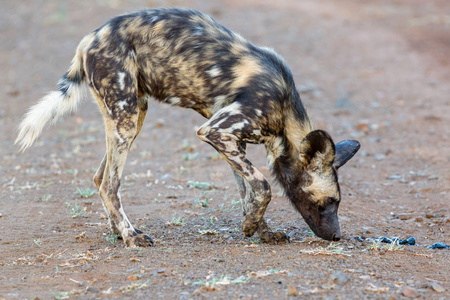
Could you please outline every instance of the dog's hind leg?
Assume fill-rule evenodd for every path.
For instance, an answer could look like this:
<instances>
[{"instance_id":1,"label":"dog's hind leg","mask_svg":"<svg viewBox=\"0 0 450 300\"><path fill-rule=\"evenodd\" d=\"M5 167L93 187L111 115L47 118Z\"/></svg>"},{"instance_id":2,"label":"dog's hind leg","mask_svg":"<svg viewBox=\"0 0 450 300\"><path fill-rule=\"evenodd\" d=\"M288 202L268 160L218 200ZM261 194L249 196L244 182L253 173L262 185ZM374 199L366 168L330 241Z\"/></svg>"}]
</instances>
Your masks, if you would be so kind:
<instances>
[{"instance_id":1,"label":"dog's hind leg","mask_svg":"<svg viewBox=\"0 0 450 300\"><path fill-rule=\"evenodd\" d=\"M133 227L127 217L123 209L119 191L120 181L125 163L132 143L141 129L147 108L146 100L137 100L137 86L131 72L118 72L119 81L126 82L128 86L112 84L109 84L114 81L115 72L101 74L103 78L95 78L92 74L91 83L92 90L104 118L105 123L106 143L107 148L105 156L94 178L94 182L99 188L99 193L101 197L104 208L108 216L113 233L118 233L129 247L138 246L149 246L153 245L153 240L148 236Z\"/></svg>"},{"instance_id":2,"label":"dog's hind leg","mask_svg":"<svg viewBox=\"0 0 450 300\"><path fill-rule=\"evenodd\" d=\"M147 97L142 97L138 99L138 112L137 129L132 141L133 143L136 138L140 132L144 122L147 110ZM94 182L98 190L100 190L100 187L103 181L103 176L104 176L107 159L107 152L104 156L100 165L94 176ZM120 238L122 238L121 234L115 223L114 223L108 214L108 220L112 233L116 235ZM142 233L140 230L136 229L134 230L138 233ZM105 207L106 212L108 212ZM131 148L131 143L130 146Z\"/></svg>"}]
</instances>

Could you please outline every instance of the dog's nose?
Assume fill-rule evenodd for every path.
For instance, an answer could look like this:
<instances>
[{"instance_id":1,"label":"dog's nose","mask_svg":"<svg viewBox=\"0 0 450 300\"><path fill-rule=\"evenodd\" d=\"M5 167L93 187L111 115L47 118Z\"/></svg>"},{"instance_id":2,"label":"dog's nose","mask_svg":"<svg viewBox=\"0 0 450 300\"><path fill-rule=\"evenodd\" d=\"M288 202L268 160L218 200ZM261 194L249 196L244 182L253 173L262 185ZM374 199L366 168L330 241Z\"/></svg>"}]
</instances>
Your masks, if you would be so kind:
<instances>
[{"instance_id":1,"label":"dog's nose","mask_svg":"<svg viewBox=\"0 0 450 300\"><path fill-rule=\"evenodd\" d=\"M332 238L333 241L339 241L341 239L341 235L338 233L339 234L334 234Z\"/></svg>"}]
</instances>

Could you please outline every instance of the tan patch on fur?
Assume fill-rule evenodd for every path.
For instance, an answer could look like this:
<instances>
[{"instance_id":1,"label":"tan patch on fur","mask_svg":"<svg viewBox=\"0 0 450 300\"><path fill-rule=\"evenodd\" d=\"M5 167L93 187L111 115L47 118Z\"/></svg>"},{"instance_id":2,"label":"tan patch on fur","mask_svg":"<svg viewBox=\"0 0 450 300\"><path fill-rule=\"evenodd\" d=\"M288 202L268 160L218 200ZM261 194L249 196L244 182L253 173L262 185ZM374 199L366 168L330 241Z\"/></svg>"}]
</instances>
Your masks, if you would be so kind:
<instances>
[{"instance_id":1,"label":"tan patch on fur","mask_svg":"<svg viewBox=\"0 0 450 300\"><path fill-rule=\"evenodd\" d=\"M110 35L111 31L111 29L109 25L106 25L102 27L97 33L97 35L99 39L103 39L107 36Z\"/></svg>"},{"instance_id":2,"label":"tan patch on fur","mask_svg":"<svg viewBox=\"0 0 450 300\"><path fill-rule=\"evenodd\" d=\"M305 120L301 123L295 118L291 110L286 117L285 124L285 128L286 136L290 143L294 145L295 149L299 150L301 142L306 135L313 130L312 125L309 120Z\"/></svg>"},{"instance_id":3,"label":"tan patch on fur","mask_svg":"<svg viewBox=\"0 0 450 300\"><path fill-rule=\"evenodd\" d=\"M72 78L76 76L76 74L81 68L80 69L82 63L84 63L84 59L83 58L86 54L88 46L91 45L95 38L95 35L91 33L83 38L81 42L79 44L76 51L76 55L72 60L71 66L69 69L68 73L68 77ZM84 65L82 69L86 69Z\"/></svg>"},{"instance_id":4,"label":"tan patch on fur","mask_svg":"<svg viewBox=\"0 0 450 300\"><path fill-rule=\"evenodd\" d=\"M235 55L241 55L249 50L247 46L242 42L240 41L245 41L241 36L235 33L235 37L237 38L238 42L233 43L231 49L231 53Z\"/></svg>"},{"instance_id":5,"label":"tan patch on fur","mask_svg":"<svg viewBox=\"0 0 450 300\"><path fill-rule=\"evenodd\" d=\"M337 199L339 199L339 194L338 187L337 183L332 175L332 171L320 172L318 171L308 172L312 179L312 184L302 189L306 192L311 193L311 198L318 206L323 205L326 200L330 197Z\"/></svg>"},{"instance_id":6,"label":"tan patch on fur","mask_svg":"<svg viewBox=\"0 0 450 300\"><path fill-rule=\"evenodd\" d=\"M270 141L266 142L267 150L267 154L268 164L271 169L272 169L276 159L283 154L284 150L284 147L282 143L282 138L278 137L275 137L270 139Z\"/></svg>"},{"instance_id":7,"label":"tan patch on fur","mask_svg":"<svg viewBox=\"0 0 450 300\"><path fill-rule=\"evenodd\" d=\"M166 21L162 20L158 22L152 27L152 30L156 33L161 33L165 28L165 22Z\"/></svg>"},{"instance_id":8,"label":"tan patch on fur","mask_svg":"<svg viewBox=\"0 0 450 300\"><path fill-rule=\"evenodd\" d=\"M249 80L255 75L263 73L263 70L258 60L252 57L244 57L240 62L240 64L235 66L232 71L236 78L231 84L232 89L237 89L247 85Z\"/></svg>"}]
</instances>

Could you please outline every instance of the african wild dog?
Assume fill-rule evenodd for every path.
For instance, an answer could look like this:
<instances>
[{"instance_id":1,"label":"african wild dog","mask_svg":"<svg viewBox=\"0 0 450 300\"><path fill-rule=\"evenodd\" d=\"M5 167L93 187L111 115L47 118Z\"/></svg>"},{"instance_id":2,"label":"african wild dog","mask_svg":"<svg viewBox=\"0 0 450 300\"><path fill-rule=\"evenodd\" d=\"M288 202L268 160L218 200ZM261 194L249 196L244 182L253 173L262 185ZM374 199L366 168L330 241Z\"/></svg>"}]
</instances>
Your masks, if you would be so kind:
<instances>
[{"instance_id":1,"label":"african wild dog","mask_svg":"<svg viewBox=\"0 0 450 300\"><path fill-rule=\"evenodd\" d=\"M288 239L284 233L271 231L263 217L267 206L271 199L271 190L267 181L246 157L245 143L262 144L266 145L268 164L294 206L301 214L316 235L327 240L339 240L341 236L337 214L341 197L336 170L348 161L359 149L359 142L346 140L335 145L327 132L313 129L295 86L291 73L282 58L272 50L255 46L216 22L212 18L197 11L185 9L152 9L116 17L83 38L78 47L69 70L58 83L57 89L46 96L25 115L17 140L23 151L31 145L46 125L55 123L62 116L76 109L82 97L82 87L87 85L96 99L105 122L107 151L94 178L113 232L120 235L128 246L152 246L152 238L133 227L124 212L119 193L120 180L129 149L142 128L150 96L161 102L193 109L209 120L197 130L198 137L213 146L232 167L243 204L244 221L241 228L248 238L256 232L264 242L278 242Z\"/></svg>"}]
</instances>

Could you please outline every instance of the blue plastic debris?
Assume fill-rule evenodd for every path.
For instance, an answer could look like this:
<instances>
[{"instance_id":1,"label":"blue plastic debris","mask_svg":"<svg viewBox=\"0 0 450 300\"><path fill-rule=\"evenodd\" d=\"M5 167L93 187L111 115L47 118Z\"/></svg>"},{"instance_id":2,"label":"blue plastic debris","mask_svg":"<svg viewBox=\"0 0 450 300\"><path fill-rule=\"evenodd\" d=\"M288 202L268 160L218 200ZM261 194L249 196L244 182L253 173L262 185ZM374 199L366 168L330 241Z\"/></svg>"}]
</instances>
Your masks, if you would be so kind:
<instances>
[{"instance_id":1,"label":"blue plastic debris","mask_svg":"<svg viewBox=\"0 0 450 300\"><path fill-rule=\"evenodd\" d=\"M450 247L450 246L447 245L443 243L436 243L432 245L427 248L436 249L449 249Z\"/></svg>"},{"instance_id":2,"label":"blue plastic debris","mask_svg":"<svg viewBox=\"0 0 450 300\"><path fill-rule=\"evenodd\" d=\"M380 241L384 243L393 243L396 239L400 245L415 245L415 238L413 237L411 237L407 239L400 239L396 237L390 239L386 237L382 236L374 240Z\"/></svg>"}]
</instances>

